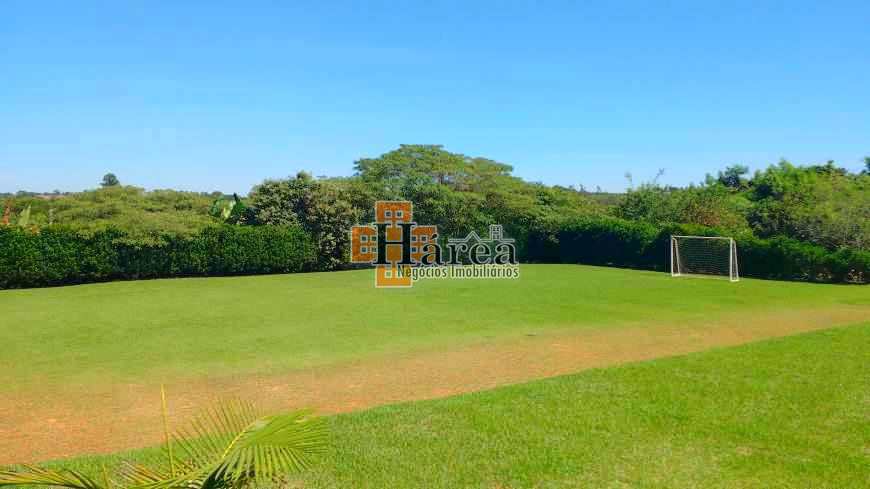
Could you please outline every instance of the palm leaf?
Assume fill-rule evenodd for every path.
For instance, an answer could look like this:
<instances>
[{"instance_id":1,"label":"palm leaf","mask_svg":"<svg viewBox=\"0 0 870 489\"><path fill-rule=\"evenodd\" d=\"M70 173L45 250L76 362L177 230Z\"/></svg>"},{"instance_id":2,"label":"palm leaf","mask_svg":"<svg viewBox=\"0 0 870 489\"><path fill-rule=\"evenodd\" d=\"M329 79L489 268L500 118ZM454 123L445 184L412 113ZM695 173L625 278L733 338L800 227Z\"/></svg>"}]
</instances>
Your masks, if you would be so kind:
<instances>
[{"instance_id":1,"label":"palm leaf","mask_svg":"<svg viewBox=\"0 0 870 489\"><path fill-rule=\"evenodd\" d=\"M141 465L127 462L122 462L119 473L121 478L131 486L146 486L170 478L171 474Z\"/></svg>"},{"instance_id":2,"label":"palm leaf","mask_svg":"<svg viewBox=\"0 0 870 489\"><path fill-rule=\"evenodd\" d=\"M18 471L4 470L0 471L0 486L19 485L36 485L65 487L77 489L108 489L81 473L73 470L54 470L27 465L23 465L23 470Z\"/></svg>"},{"instance_id":3,"label":"palm leaf","mask_svg":"<svg viewBox=\"0 0 870 489\"><path fill-rule=\"evenodd\" d=\"M248 426L227 450L216 473L217 477L228 478L235 481L245 478L252 478L260 482L271 480L281 474L300 471L310 466L315 456L323 452L326 446L326 426L322 419L310 418L310 411L298 411L291 413L261 418Z\"/></svg>"},{"instance_id":4,"label":"palm leaf","mask_svg":"<svg viewBox=\"0 0 870 489\"><path fill-rule=\"evenodd\" d=\"M22 210L19 215L18 222L19 227L27 227L30 221L31 211L31 206L29 203L26 208Z\"/></svg>"},{"instance_id":5,"label":"palm leaf","mask_svg":"<svg viewBox=\"0 0 870 489\"><path fill-rule=\"evenodd\" d=\"M264 417L251 403L240 401L218 404L192 421L189 428L179 431L174 437L174 446L180 450L180 457L166 471L129 463L122 464L119 480L129 489L218 489L243 486L251 482L270 482L285 474L300 471L310 466L315 456L326 450L327 431L324 419L312 417L311 412L305 410ZM0 470L0 486L15 485L37 485L66 487L76 489L111 489L107 478L103 486L83 474L72 470L53 470L24 465L20 471Z\"/></svg>"},{"instance_id":6,"label":"palm leaf","mask_svg":"<svg viewBox=\"0 0 870 489\"><path fill-rule=\"evenodd\" d=\"M315 456L325 451L327 438L326 424L322 419L311 417L310 411L300 411L264 417L251 403L240 401L219 404L193 420L188 428L178 432L174 438L174 445L179 451L178 474L167 478L166 474L129 466L124 475L129 484L145 489L204 488L238 487L250 481L266 482L288 473L298 472L310 466Z\"/></svg>"}]
</instances>

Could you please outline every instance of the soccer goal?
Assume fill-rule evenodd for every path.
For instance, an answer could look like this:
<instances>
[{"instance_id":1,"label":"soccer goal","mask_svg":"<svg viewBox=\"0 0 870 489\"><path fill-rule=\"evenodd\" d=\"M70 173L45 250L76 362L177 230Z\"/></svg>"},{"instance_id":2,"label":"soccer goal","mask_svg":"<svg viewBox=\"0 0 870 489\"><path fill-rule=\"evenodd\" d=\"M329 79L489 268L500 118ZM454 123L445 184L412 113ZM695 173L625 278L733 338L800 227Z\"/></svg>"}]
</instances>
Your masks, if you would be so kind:
<instances>
[{"instance_id":1,"label":"soccer goal","mask_svg":"<svg viewBox=\"0 0 870 489\"><path fill-rule=\"evenodd\" d=\"M733 238L727 237L693 236L671 236L671 275L675 277L691 275L726 277L734 283L739 280L737 253L736 244Z\"/></svg>"}]
</instances>

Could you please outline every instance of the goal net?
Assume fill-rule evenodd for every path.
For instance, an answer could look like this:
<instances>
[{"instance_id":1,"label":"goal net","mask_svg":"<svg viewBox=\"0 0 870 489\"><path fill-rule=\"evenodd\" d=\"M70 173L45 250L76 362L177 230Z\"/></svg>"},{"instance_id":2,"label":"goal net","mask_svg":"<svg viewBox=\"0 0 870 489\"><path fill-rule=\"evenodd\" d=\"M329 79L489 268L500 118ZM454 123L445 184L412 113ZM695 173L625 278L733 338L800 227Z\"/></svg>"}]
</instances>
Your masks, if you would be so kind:
<instances>
[{"instance_id":1,"label":"goal net","mask_svg":"<svg viewBox=\"0 0 870 489\"><path fill-rule=\"evenodd\" d=\"M733 238L727 237L692 236L671 236L671 276L701 275L727 278L734 283L739 280L736 244Z\"/></svg>"}]
</instances>

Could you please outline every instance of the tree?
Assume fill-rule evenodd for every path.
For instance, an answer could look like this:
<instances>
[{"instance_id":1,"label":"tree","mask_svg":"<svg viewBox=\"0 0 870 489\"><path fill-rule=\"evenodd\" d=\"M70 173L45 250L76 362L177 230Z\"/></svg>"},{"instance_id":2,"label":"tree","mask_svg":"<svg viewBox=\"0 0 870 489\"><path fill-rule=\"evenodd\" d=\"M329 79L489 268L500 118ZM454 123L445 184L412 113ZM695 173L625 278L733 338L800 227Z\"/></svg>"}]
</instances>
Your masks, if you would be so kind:
<instances>
[{"instance_id":1,"label":"tree","mask_svg":"<svg viewBox=\"0 0 870 489\"><path fill-rule=\"evenodd\" d=\"M461 154L448 152L440 145L401 145L399 149L387 153L372 159L361 159L354 163L356 172L365 182L382 186L387 193L398 193L427 184L444 185L460 191L479 189L483 184L509 176L513 167L484 158L472 158Z\"/></svg>"},{"instance_id":2,"label":"tree","mask_svg":"<svg viewBox=\"0 0 870 489\"><path fill-rule=\"evenodd\" d=\"M865 156L867 157L864 157L865 168L864 173L866 174L870 174L870 156Z\"/></svg>"},{"instance_id":3,"label":"tree","mask_svg":"<svg viewBox=\"0 0 870 489\"><path fill-rule=\"evenodd\" d=\"M300 225L313 236L318 244L320 264L326 269L334 268L348 261L350 249L349 229L353 225L359 223L364 211L354 206L347 187L341 181L323 180L315 180L307 172L299 172L295 178L283 180L267 180L252 189L249 200L258 224L277 225Z\"/></svg>"},{"instance_id":4,"label":"tree","mask_svg":"<svg viewBox=\"0 0 870 489\"><path fill-rule=\"evenodd\" d=\"M101 186L104 187L111 187L120 185L120 182L116 176L116 175L110 172L104 175L102 179Z\"/></svg>"},{"instance_id":5,"label":"tree","mask_svg":"<svg viewBox=\"0 0 870 489\"><path fill-rule=\"evenodd\" d=\"M870 244L870 176L848 173L830 163L825 165L795 166L786 161L781 161L778 165L772 166L754 176L748 196L752 204L747 216L755 233L761 237L784 235L835 249L843 246L866 250Z\"/></svg>"},{"instance_id":6,"label":"tree","mask_svg":"<svg viewBox=\"0 0 870 489\"><path fill-rule=\"evenodd\" d=\"M644 184L635 189L630 189L619 201L614 210L617 216L628 220L649 222L657 225L679 223L696 224L737 231L747 228L747 223L740 206L745 199L720 185L692 186L685 188L662 187L656 184Z\"/></svg>"},{"instance_id":7,"label":"tree","mask_svg":"<svg viewBox=\"0 0 870 489\"><path fill-rule=\"evenodd\" d=\"M512 166L482 157L472 157L447 151L441 145L401 145L399 148L374 158L359 159L355 164L356 176L351 187L363 187L365 191L354 190L351 195L356 206L373 196L383 200L408 200L414 203L414 219L421 223L437 225L441 239L464 236L471 230L486 234L489 224L503 224L508 235L521 241L534 228L550 221L581 215L587 215L601 210L583 192L567 187L549 187L542 184L526 182L511 175Z\"/></svg>"},{"instance_id":8,"label":"tree","mask_svg":"<svg viewBox=\"0 0 870 489\"><path fill-rule=\"evenodd\" d=\"M748 166L742 165L735 165L727 167L724 171L720 171L718 174L717 182L729 188L736 189L740 189L745 187L748 181L742 177L750 172Z\"/></svg>"}]
</instances>

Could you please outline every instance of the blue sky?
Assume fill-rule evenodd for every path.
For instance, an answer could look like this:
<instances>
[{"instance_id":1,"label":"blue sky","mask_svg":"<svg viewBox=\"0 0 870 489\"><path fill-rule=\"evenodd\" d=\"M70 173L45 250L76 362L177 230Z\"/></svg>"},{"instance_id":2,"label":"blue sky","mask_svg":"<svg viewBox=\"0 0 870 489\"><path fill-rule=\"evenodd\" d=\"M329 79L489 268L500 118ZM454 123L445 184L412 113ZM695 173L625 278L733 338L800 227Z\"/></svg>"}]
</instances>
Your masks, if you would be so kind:
<instances>
[{"instance_id":1,"label":"blue sky","mask_svg":"<svg viewBox=\"0 0 870 489\"><path fill-rule=\"evenodd\" d=\"M123 182L146 187L246 192L263 178L287 176L303 168L317 175L349 175L357 158L377 156L403 143L439 143L451 150L513 164L516 174L531 181L619 190L626 187L625 172L632 172L635 182L651 179L659 168L665 168L664 183L685 185L734 162L759 168L785 157L798 164L832 160L856 170L870 148L870 2L654 2L625 3L595 2L358 2L4 2L0 15L0 191L93 188L107 170L115 172Z\"/></svg>"}]
</instances>

